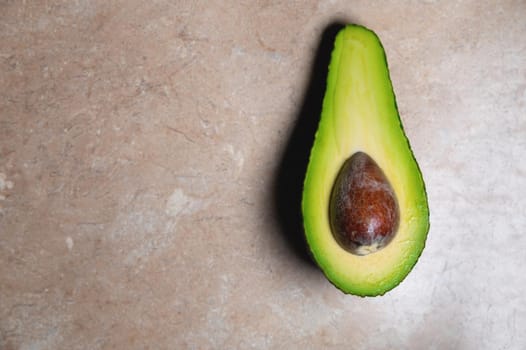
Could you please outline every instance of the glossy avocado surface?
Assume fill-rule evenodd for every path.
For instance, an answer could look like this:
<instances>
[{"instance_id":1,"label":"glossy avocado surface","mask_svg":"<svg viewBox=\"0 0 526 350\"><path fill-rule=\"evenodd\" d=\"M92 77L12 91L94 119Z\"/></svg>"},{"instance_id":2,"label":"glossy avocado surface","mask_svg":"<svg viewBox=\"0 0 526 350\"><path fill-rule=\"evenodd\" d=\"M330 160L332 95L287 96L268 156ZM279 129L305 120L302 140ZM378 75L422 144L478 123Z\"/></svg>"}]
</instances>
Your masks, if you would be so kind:
<instances>
[{"instance_id":1,"label":"glossy avocado surface","mask_svg":"<svg viewBox=\"0 0 526 350\"><path fill-rule=\"evenodd\" d=\"M303 223L308 246L314 259L325 275L334 285L344 292L361 296L380 296L395 287L408 275L423 251L429 227L429 212L423 179L400 120L383 47L377 35L369 29L356 25L348 25L340 31L336 37L329 67L326 90L319 125L311 151L305 179L302 200ZM378 179L376 183L367 182L361 172L369 172L369 178ZM380 187L384 188L384 193L378 192Z\"/></svg>"}]
</instances>

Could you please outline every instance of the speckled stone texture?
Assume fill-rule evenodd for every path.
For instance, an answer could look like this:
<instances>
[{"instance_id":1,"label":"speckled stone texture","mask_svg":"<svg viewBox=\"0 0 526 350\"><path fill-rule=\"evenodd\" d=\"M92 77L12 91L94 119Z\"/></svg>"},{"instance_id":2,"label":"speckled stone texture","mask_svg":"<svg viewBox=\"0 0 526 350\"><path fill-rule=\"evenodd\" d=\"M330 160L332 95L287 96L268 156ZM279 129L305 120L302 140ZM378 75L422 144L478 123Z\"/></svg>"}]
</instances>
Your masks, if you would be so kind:
<instances>
[{"instance_id":1,"label":"speckled stone texture","mask_svg":"<svg viewBox=\"0 0 526 350\"><path fill-rule=\"evenodd\" d=\"M526 226L526 1L167 1L21 1L0 0L0 349L521 349L526 343L526 238L523 231ZM323 43L338 22L354 22L368 26L380 35L386 50L403 123L426 181L431 214L431 228L426 248L414 270L400 286L381 298L360 298L341 294L302 254L298 242L298 194L308 135L317 116L324 72L321 68L330 47Z\"/></svg>"}]
</instances>

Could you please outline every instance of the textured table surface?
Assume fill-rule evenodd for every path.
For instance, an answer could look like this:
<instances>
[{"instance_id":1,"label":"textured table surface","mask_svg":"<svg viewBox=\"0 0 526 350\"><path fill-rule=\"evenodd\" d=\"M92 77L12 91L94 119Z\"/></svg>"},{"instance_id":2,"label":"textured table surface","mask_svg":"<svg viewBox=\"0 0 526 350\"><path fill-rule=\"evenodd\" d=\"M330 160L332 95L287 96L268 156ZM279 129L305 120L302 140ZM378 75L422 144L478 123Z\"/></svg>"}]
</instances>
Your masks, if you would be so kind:
<instances>
[{"instance_id":1,"label":"textured table surface","mask_svg":"<svg viewBox=\"0 0 526 350\"><path fill-rule=\"evenodd\" d=\"M526 179L526 3L522 1L167 1L6 1L0 3L0 349L487 349L522 349L526 343ZM376 31L385 45L401 117L427 185L432 224L425 250L414 270L401 285L381 298L365 298L343 295L305 257L299 245L298 196L312 126L317 117L327 55L336 23L357 22Z\"/></svg>"}]
</instances>

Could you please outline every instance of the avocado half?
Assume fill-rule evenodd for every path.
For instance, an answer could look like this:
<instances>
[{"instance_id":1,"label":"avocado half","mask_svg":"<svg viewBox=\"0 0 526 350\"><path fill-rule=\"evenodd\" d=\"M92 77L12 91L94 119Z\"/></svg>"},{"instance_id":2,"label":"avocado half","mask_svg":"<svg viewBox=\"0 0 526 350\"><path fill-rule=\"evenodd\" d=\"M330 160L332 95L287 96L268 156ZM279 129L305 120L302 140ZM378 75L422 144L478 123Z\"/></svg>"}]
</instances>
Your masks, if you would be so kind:
<instances>
[{"instance_id":1,"label":"avocado half","mask_svg":"<svg viewBox=\"0 0 526 350\"><path fill-rule=\"evenodd\" d=\"M422 176L401 123L389 74L385 53L380 40L373 31L359 25L348 25L337 34L330 62L327 83L320 120L308 164L302 198L302 210L306 240L312 256L327 278L343 292L361 296L373 296L382 295L397 286L408 274L416 263L424 248L429 226L429 213L425 188ZM399 205L399 223L394 236L388 245L373 253L365 255L356 255L341 247L332 232L329 210L333 187L344 162L358 152L364 152L372 158L382 170L393 189Z\"/></svg>"}]
</instances>

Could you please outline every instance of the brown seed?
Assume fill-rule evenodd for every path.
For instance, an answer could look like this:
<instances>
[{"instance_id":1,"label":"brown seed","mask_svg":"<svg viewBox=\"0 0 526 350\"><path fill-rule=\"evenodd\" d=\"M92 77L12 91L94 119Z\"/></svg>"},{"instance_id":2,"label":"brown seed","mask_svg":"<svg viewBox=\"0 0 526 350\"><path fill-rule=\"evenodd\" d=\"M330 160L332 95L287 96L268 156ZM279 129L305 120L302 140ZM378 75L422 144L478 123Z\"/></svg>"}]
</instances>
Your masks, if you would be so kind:
<instances>
[{"instance_id":1,"label":"brown seed","mask_svg":"<svg viewBox=\"0 0 526 350\"><path fill-rule=\"evenodd\" d=\"M337 177L332 191L329 209L330 213L331 227L334 237L343 248L356 255L366 255L374 252L386 246L396 234L399 223L399 209L394 190L383 172L373 159L365 153L357 152L345 161Z\"/></svg>"}]
</instances>

